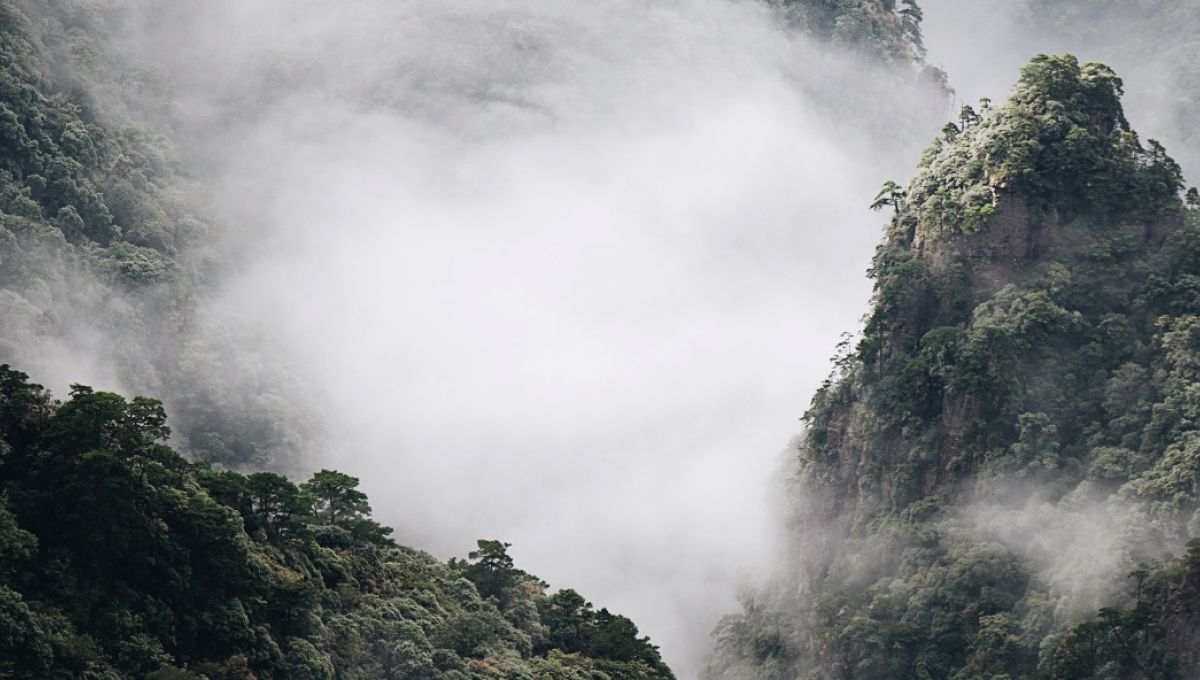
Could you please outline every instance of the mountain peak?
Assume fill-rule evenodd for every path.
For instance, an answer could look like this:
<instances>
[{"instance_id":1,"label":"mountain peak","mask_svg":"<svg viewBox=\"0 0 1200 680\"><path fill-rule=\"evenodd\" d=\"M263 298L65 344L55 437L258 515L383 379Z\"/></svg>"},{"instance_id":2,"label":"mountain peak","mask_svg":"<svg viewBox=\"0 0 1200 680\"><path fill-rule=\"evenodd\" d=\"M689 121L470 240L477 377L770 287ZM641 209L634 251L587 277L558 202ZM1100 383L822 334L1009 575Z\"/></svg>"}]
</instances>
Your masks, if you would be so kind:
<instances>
[{"instance_id":1,"label":"mountain peak","mask_svg":"<svg viewBox=\"0 0 1200 680\"><path fill-rule=\"evenodd\" d=\"M1008 101L998 108L983 99L978 109L964 104L957 121L946 124L942 135L926 151L895 220L892 238L921 250L954 237L982 232L997 223L1010 227L1004 215L1015 213L1028 229L1040 223L1062 223L1081 217L1143 222L1177 210L1183 181L1180 168L1153 139L1144 146L1126 119L1121 102L1123 82L1108 66L1096 63L1080 64L1074 55L1050 56L1041 54L1026 65ZM1017 239L1028 247L1030 239Z\"/></svg>"}]
</instances>

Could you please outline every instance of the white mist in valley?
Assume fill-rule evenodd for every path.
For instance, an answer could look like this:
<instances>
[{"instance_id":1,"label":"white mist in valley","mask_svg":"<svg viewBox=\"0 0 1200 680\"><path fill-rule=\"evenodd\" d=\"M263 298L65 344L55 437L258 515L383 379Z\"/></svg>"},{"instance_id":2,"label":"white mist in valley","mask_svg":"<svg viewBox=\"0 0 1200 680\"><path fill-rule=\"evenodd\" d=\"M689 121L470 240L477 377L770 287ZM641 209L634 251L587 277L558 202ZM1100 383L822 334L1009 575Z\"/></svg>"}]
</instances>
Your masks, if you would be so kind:
<instances>
[{"instance_id":1,"label":"white mist in valley","mask_svg":"<svg viewBox=\"0 0 1200 680\"><path fill-rule=\"evenodd\" d=\"M287 384L317 421L290 428L284 445L321 448L315 461L360 477L381 522L395 527L398 540L445 557L466 554L477 537L510 540L518 566L634 619L683 679L697 674L717 617L736 608L737 583L771 570L779 521L767 507L771 477L842 332L857 328L871 289L865 272L887 216L865 209L884 179L907 180L922 149L952 115L908 65L887 65L810 40L787 28L767 2L744 0L600 0L589 2L382 0L212 0L203 3L105 0L106 9L133 8L120 43L133 62L152 65L174 88L178 130L236 243L235 275L203 312L206 357L247 344L271 361L231 359L209 392L242 391L276 402L280 383L262 366L286 366L301 379ZM923 0L931 62L945 67L960 98L1003 100L1019 69L1035 53L1068 51L1109 63L1127 80L1133 126L1163 141L1188 170L1198 166L1189 84L1194 41L1171 38L1148 53L1122 35L1142 37L1188 8L1183 0L1136 3L1053 3L1083 8L1070 35L1039 23L1036 3ZM1074 615L1098 605L1086 584L1105 582L1152 549L1126 541L1131 519L1120 503L1089 498L1050 502L1023 488L1011 502L973 505L962 516L967 531L998 541L1028 560ZM88 281L63 307L64 329L49 337L40 309L15 296L0 297L6 329L0 351L60 392L71 381L168 397L168 406L189 403L189 387L122 376L121 356L146 353L113 328L72 322L68 308L103 307ZM278 403L250 408L294 412Z\"/></svg>"},{"instance_id":2,"label":"white mist in valley","mask_svg":"<svg viewBox=\"0 0 1200 680\"><path fill-rule=\"evenodd\" d=\"M633 618L685 679L697 671L716 617L735 608L736 581L766 560L774 524L766 505L768 477L827 365L839 333L856 327L870 292L864 272L884 220L864 208L884 178L907 176L918 151L940 126L945 106L919 87L912 67L887 67L808 42L783 26L766 4L717 0L575 2L351 2L225 2L176 8L145 28L143 49L160 55L178 90L182 116L216 176L218 208L239 229L245 266L216 306L255 320L293 355L330 443L320 462L361 477L381 521L396 527L398 539L445 556L465 554L479 537L510 540L519 566Z\"/></svg>"}]
</instances>

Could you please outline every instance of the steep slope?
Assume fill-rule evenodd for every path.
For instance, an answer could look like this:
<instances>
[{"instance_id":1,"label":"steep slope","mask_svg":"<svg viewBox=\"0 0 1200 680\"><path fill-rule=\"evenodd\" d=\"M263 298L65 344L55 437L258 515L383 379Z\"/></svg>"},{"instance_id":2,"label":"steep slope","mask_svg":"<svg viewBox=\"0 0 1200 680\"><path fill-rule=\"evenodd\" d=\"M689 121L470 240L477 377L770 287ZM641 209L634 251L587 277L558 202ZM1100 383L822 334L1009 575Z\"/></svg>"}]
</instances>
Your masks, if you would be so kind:
<instances>
[{"instance_id":1,"label":"steep slope","mask_svg":"<svg viewBox=\"0 0 1200 680\"><path fill-rule=\"evenodd\" d=\"M1200 104L1200 47L1193 38L1200 25L1200 6L1188 0L1149 0L1135 4L1111 1L1055 0L1051 2L1035 2L1024 0L1019 25L1033 35L1056 36L1068 35L1081 44L1104 47L1105 59L1121 66L1122 73L1137 84L1145 103L1138 112L1148 119L1142 123L1160 131L1189 171L1200 162L1196 151L1200 146L1200 125L1193 113ZM1144 40L1147 35L1155 36L1153 41Z\"/></svg>"},{"instance_id":2,"label":"steep slope","mask_svg":"<svg viewBox=\"0 0 1200 680\"><path fill-rule=\"evenodd\" d=\"M164 395L176 415L181 445L189 455L235 465L293 467L313 436L300 394L286 366L270 356L245 323L209 311L205 303L235 260L226 236L201 209L205 190L191 175L170 129L173 95L168 84L147 67L125 63L110 32L134 6L73 1L4 0L0 2L0 315L6 320L0 336L0 361L18 362L62 383L80 377Z\"/></svg>"},{"instance_id":3,"label":"steep slope","mask_svg":"<svg viewBox=\"0 0 1200 680\"><path fill-rule=\"evenodd\" d=\"M324 469L299 486L274 473L238 474L188 462L162 443L169 433L160 403L75 386L70 399L60 404L22 374L0 364L0 678L260 678L520 678L672 680L657 651L627 618L594 608L573 590L546 593L547 584L514 567L503 543L483 540L467 560L442 564L426 554L393 544L389 530L370 519L370 506L353 477Z\"/></svg>"},{"instance_id":4,"label":"steep slope","mask_svg":"<svg viewBox=\"0 0 1200 680\"><path fill-rule=\"evenodd\" d=\"M784 14L791 23L820 38L834 41L873 56L902 61L920 62L924 55L920 26L923 14L917 0L801 0L771 0Z\"/></svg>"},{"instance_id":5,"label":"steep slope","mask_svg":"<svg viewBox=\"0 0 1200 680\"><path fill-rule=\"evenodd\" d=\"M774 583L747 597L744 613L723 622L710 676L725 678L1191 677L1196 669L1188 641L1195 629L1194 557L1142 568L1128 584L1124 575L1200 536L1195 469L1197 407L1193 389L1200 352L1196 273L1200 264L1200 219L1182 203L1180 170L1157 142L1141 143L1121 112L1122 81L1104 65L1079 63L1069 56L1034 58L1004 106L967 107L926 153L907 191L889 182L874 205L895 212L874 262L875 299L858 345L846 348L807 414L789 480L791 548ZM1144 598L1152 591L1158 599L1072 630L1103 607ZM1081 638L1104 629L1108 645L1079 665Z\"/></svg>"}]
</instances>

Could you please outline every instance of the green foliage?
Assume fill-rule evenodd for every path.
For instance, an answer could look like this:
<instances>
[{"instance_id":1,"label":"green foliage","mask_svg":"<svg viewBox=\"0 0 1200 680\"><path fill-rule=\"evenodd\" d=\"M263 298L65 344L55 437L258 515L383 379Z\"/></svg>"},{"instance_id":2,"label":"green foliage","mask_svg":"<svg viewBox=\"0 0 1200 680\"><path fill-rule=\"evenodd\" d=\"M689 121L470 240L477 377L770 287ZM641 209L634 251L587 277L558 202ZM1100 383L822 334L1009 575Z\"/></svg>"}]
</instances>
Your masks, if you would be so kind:
<instances>
[{"instance_id":1,"label":"green foliage","mask_svg":"<svg viewBox=\"0 0 1200 680\"><path fill-rule=\"evenodd\" d=\"M607 609L594 610L591 604L573 590L565 589L559 591L539 604L541 618L547 629L545 640L537 649L542 654L554 649L603 660L596 666L615 678L669 677L670 672L662 662L656 649L646 637L639 637L636 625L628 618L610 613Z\"/></svg>"},{"instance_id":2,"label":"green foliage","mask_svg":"<svg viewBox=\"0 0 1200 680\"><path fill-rule=\"evenodd\" d=\"M47 345L113 367L122 383L163 394L173 410L178 445L188 454L228 465L285 468L302 452L303 436L312 430L287 370L265 356L227 319L217 320L204 303L232 255L206 216L204 189L185 172L186 143L174 135L171 96L152 65L127 62L112 35L127 21L135 23L146 9L138 3L99 4L83 0L0 0L0 317L6 318L0 357L43 371L56 362ZM239 389L239 380L253 374L256 390Z\"/></svg>"},{"instance_id":3,"label":"green foliage","mask_svg":"<svg viewBox=\"0 0 1200 680\"><path fill-rule=\"evenodd\" d=\"M592 607L570 589L548 595L545 584L515 567L503 541L481 541L468 562L442 563L387 539L391 530L376 523L356 477L323 469L299 486L275 473L240 474L186 461L164 443L170 432L160 403L74 386L68 400L59 403L21 373L0 364L0 565L0 677L54 678L261 679L552 677L570 679L672 680L656 649L628 619Z\"/></svg>"},{"instance_id":4,"label":"green foliage","mask_svg":"<svg viewBox=\"0 0 1200 680\"><path fill-rule=\"evenodd\" d=\"M1200 102L1200 46L1192 39L1200 22L1200 6L1191 0L1153 0L1137 5L1119 2L1097 2L1093 0L1020 0L1014 7L1018 30L1033 44L1046 40L1057 42L1062 36L1071 36L1072 45L1103 45L1105 58L1121 64L1127 78L1136 78L1145 104L1138 113L1145 122L1169 137L1172 147L1185 161L1185 168L1193 174L1199 166L1200 125L1194 113ZM1153 36L1153 48L1148 50L1146 36Z\"/></svg>"},{"instance_id":5,"label":"green foliage","mask_svg":"<svg viewBox=\"0 0 1200 680\"><path fill-rule=\"evenodd\" d=\"M511 599L513 589L528 581L537 581L526 573L515 568L513 560L506 551L512 545L498 540L481 540L477 541L477 549L468 554L468 562L459 562L452 559L451 566L459 569L467 579L473 583L481 596L506 605Z\"/></svg>"},{"instance_id":6,"label":"green foliage","mask_svg":"<svg viewBox=\"0 0 1200 680\"><path fill-rule=\"evenodd\" d=\"M906 194L887 184L873 207L897 207L872 266L876 294L858 343L839 347L834 373L813 399L787 484L794 504L789 524L795 549L775 581L746 600L743 612L722 622L708 677L734 680L746 677L815 679L1190 678L1200 672L1194 548L1187 558L1162 561L1161 551L1200 537L1200 275L1200 213L1183 205L1179 169L1156 142L1140 143L1121 112L1121 81L1106 67L1042 55L1028 65L1007 104L964 109L926 155ZM1091 601L1122 603L1120 585L1111 575L1145 562L1129 607L1108 609L1084 624ZM1071 593L1085 585L1096 591L1083 603ZM1046 514L1020 520L1029 507L1046 507ZM1120 526L1104 525L1109 510L1120 517ZM1110 571L1092 572L1094 560Z\"/></svg>"},{"instance_id":7,"label":"green foliage","mask_svg":"<svg viewBox=\"0 0 1200 680\"><path fill-rule=\"evenodd\" d=\"M1093 620L1076 625L1060 638L1040 672L1038 677L1057 680L1111 679L1191 678L1200 670L1200 661L1196 654L1196 637L1200 632L1200 541L1192 541L1182 558L1168 561L1152 571L1140 569L1130 574L1133 596L1133 604L1123 609L1106 608Z\"/></svg>"},{"instance_id":8,"label":"green foliage","mask_svg":"<svg viewBox=\"0 0 1200 680\"><path fill-rule=\"evenodd\" d=\"M818 36L862 51L873 56L905 61L919 62L925 55L920 25L923 18L923 12L915 0L836 0L773 0L782 10L789 20Z\"/></svg>"},{"instance_id":9,"label":"green foliage","mask_svg":"<svg viewBox=\"0 0 1200 680\"><path fill-rule=\"evenodd\" d=\"M879 210L889 205L893 207L897 215L903 207L903 202L906 196L904 189L892 180L888 180L883 186L870 205L870 209L875 210Z\"/></svg>"},{"instance_id":10,"label":"green foliage","mask_svg":"<svg viewBox=\"0 0 1200 680\"><path fill-rule=\"evenodd\" d=\"M1094 63L1080 65L1074 56L1037 56L1024 70L1009 102L982 118L965 108L961 126L949 123L945 137L936 141L926 153L909 188L909 200L919 233L932 240L983 229L1014 196L1038 211L1069 217L1088 215L1116 218L1152 218L1179 208L1178 193L1183 186L1180 168L1153 139L1144 148L1125 118L1120 104L1123 83L1108 67Z\"/></svg>"}]
</instances>

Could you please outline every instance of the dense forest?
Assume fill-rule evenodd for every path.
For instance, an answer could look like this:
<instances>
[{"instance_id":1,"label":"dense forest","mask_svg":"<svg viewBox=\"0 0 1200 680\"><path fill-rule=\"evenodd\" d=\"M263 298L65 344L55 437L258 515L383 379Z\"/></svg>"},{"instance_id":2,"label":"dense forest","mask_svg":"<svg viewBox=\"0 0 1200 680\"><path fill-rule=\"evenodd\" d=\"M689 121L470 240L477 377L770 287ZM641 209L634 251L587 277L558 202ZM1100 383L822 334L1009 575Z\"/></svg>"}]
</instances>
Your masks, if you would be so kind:
<instances>
[{"instance_id":1,"label":"dense forest","mask_svg":"<svg viewBox=\"0 0 1200 680\"><path fill-rule=\"evenodd\" d=\"M515 567L504 542L482 539L466 559L445 563L389 540L390 529L376 523L356 477L325 469L298 485L270 471L247 475L187 461L164 443L170 432L161 403L74 386L70 399L60 403L21 373L0 365L0 677L27 678L283 679L318 678L473 678L478 677L640 680L673 678L657 651L628 618L594 607L572 589L547 593L547 584Z\"/></svg>"},{"instance_id":2,"label":"dense forest","mask_svg":"<svg viewBox=\"0 0 1200 680\"><path fill-rule=\"evenodd\" d=\"M272 358L248 323L209 311L206 302L237 258L227 235L204 206L206 188L195 177L172 122L176 105L169 84L149 66L126 57L113 34L137 12L138 5L88 3L71 0L4 0L0 5L0 312L6 321L0 351L6 360L67 382L92 377L162 396L171 407L179 445L188 455L229 465L294 469L316 442L303 398L289 367Z\"/></svg>"},{"instance_id":3,"label":"dense forest","mask_svg":"<svg viewBox=\"0 0 1200 680\"><path fill-rule=\"evenodd\" d=\"M792 503L790 560L772 584L746 596L745 613L724 620L710 673L713 678L1190 678L1199 670L1194 641L1200 629L1200 542L1196 469L1197 268L1200 264L1200 195L1185 188L1179 167L1156 140L1141 141L1122 113L1122 80L1104 65L1042 54L1026 66L1008 102L965 107L927 151L907 188L888 181L872 206L893 216L872 267L876 299L860 336L836 357L834 373L812 401L787 482Z\"/></svg>"},{"instance_id":4,"label":"dense forest","mask_svg":"<svg viewBox=\"0 0 1200 680\"><path fill-rule=\"evenodd\" d=\"M1089 2L1082 0L1057 0L1050 2L1023 1L1021 26L1031 36L1071 35L1076 40L1095 46L1109 64L1120 63L1122 75L1155 105L1138 107L1147 124L1153 124L1172 145L1172 151L1187 168L1200 164L1200 122L1192 113L1200 103L1200 45L1189 38L1200 20L1200 6L1188 0L1151 0L1133 5L1121 2ZM1156 36L1152 46L1142 37L1147 34Z\"/></svg>"}]
</instances>

